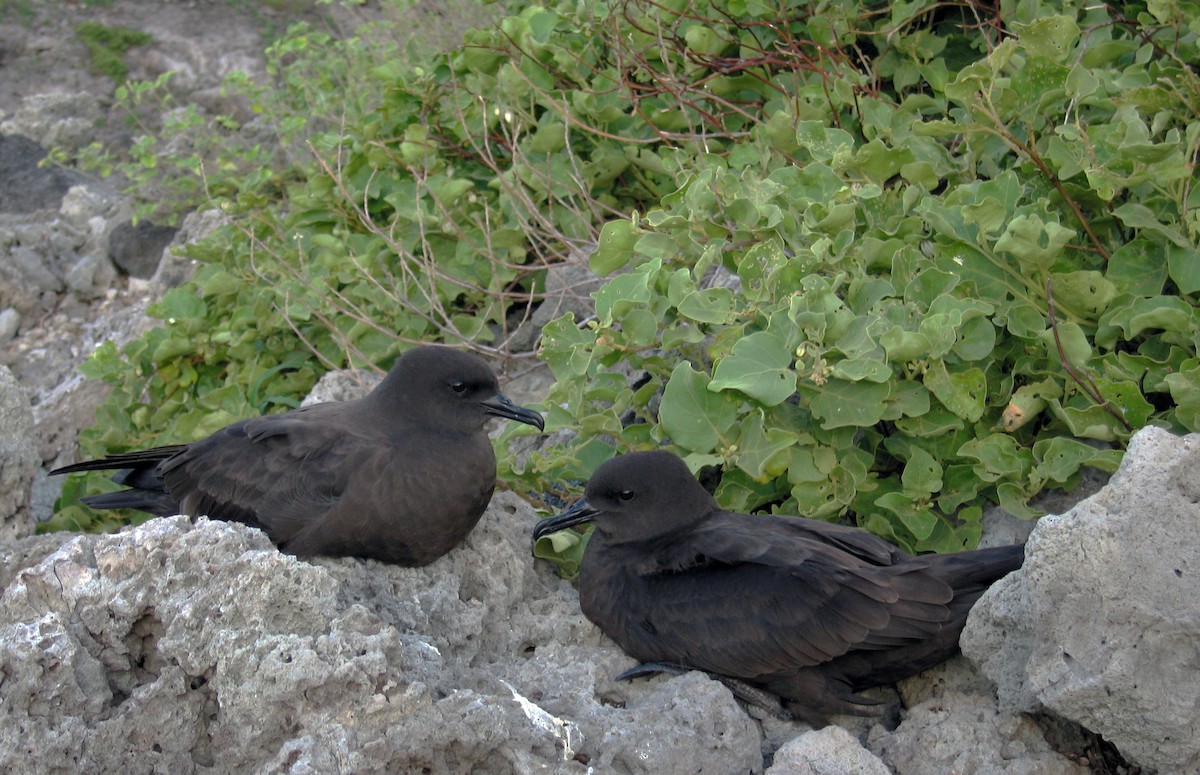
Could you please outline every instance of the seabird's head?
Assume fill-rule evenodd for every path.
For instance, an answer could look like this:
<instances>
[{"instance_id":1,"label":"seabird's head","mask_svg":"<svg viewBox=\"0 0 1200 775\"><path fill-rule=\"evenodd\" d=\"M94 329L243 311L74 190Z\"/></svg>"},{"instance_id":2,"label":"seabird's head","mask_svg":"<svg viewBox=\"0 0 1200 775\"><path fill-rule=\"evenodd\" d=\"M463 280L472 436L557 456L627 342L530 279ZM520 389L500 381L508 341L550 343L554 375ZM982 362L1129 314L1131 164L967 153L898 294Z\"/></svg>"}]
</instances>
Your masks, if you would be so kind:
<instances>
[{"instance_id":1,"label":"seabird's head","mask_svg":"<svg viewBox=\"0 0 1200 775\"><path fill-rule=\"evenodd\" d=\"M542 537L575 525L591 522L610 543L652 541L692 527L718 507L712 497L694 477L683 460L673 453L663 450L624 454L602 464L587 483L584 498L562 514L542 521L535 527L533 538L535 542Z\"/></svg>"},{"instance_id":2,"label":"seabird's head","mask_svg":"<svg viewBox=\"0 0 1200 775\"><path fill-rule=\"evenodd\" d=\"M544 430L544 420L538 412L515 404L500 392L497 378L488 365L477 356L440 346L421 346L403 354L382 382L371 395L371 399L411 419L424 419L441 427L468 432L478 430L492 417L511 419Z\"/></svg>"}]
</instances>

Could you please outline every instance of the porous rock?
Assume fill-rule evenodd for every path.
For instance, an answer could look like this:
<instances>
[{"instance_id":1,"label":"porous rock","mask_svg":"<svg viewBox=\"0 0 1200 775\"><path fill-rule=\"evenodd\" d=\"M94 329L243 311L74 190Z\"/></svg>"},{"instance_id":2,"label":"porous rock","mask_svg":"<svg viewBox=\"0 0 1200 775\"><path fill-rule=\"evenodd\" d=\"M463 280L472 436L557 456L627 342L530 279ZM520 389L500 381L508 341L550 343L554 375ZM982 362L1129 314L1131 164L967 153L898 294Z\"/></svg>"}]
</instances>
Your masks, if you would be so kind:
<instances>
[{"instance_id":1,"label":"porous rock","mask_svg":"<svg viewBox=\"0 0 1200 775\"><path fill-rule=\"evenodd\" d=\"M157 271L165 248L171 243L178 229L143 220L134 225L132 221L122 223L113 228L109 235L109 253L114 264L126 275L147 279L151 278Z\"/></svg>"},{"instance_id":2,"label":"porous rock","mask_svg":"<svg viewBox=\"0 0 1200 775\"><path fill-rule=\"evenodd\" d=\"M11 340L17 335L20 328L21 318L20 314L14 308L7 308L0 311L0 346Z\"/></svg>"},{"instance_id":3,"label":"porous rock","mask_svg":"<svg viewBox=\"0 0 1200 775\"><path fill-rule=\"evenodd\" d=\"M48 313L56 304L56 295L69 288L80 299L96 299L110 287L116 274L108 257L108 230L113 220L132 208L130 204L98 184L81 184L54 191L53 202L42 203L44 209L5 211L3 202L11 198L24 204L38 199L40 194L24 189L37 186L21 178L5 179L0 160L0 305L10 306L23 315Z\"/></svg>"},{"instance_id":4,"label":"porous rock","mask_svg":"<svg viewBox=\"0 0 1200 775\"><path fill-rule=\"evenodd\" d=\"M329 402L342 402L361 398L367 394L382 381L383 374L366 369L336 369L327 372L319 378L300 405L307 406Z\"/></svg>"},{"instance_id":5,"label":"porous rock","mask_svg":"<svg viewBox=\"0 0 1200 775\"><path fill-rule=\"evenodd\" d=\"M821 729L804 733L785 744L776 752L772 766L766 770L766 775L890 775L890 771L881 760L865 748L844 728L837 726L828 726Z\"/></svg>"},{"instance_id":6,"label":"porous rock","mask_svg":"<svg viewBox=\"0 0 1200 775\"><path fill-rule=\"evenodd\" d=\"M953 689L907 710L905 721L893 732L885 733L878 727L871 736L870 746L897 775L942 775L946 773L981 773L1015 775L1087 775L1090 771L1051 749L1038 725L1027 716L999 711L992 695Z\"/></svg>"},{"instance_id":7,"label":"porous rock","mask_svg":"<svg viewBox=\"0 0 1200 775\"><path fill-rule=\"evenodd\" d=\"M901 682L896 686L906 708L903 721L893 731L876 724L867 735L868 747L898 775L930 775L950 772L1007 773L1014 775L1087 775L1087 770L1056 751L1046 742L1043 731L1034 720L1023 715L998 709L993 685L965 659L958 657Z\"/></svg>"},{"instance_id":8,"label":"porous rock","mask_svg":"<svg viewBox=\"0 0 1200 775\"><path fill-rule=\"evenodd\" d=\"M57 210L64 195L76 178L73 174L54 167L41 167L40 162L46 155L45 149L32 139L20 134L0 133L0 213L29 213L48 210Z\"/></svg>"},{"instance_id":9,"label":"porous rock","mask_svg":"<svg viewBox=\"0 0 1200 775\"><path fill-rule=\"evenodd\" d=\"M577 251L571 253L568 261L548 268L546 272L544 299L526 320L521 322L507 344L512 352L520 352L535 349L543 328L546 324L568 312L573 313L577 321L585 319L594 314L594 302L592 295L605 281L590 270L587 262L589 252Z\"/></svg>"},{"instance_id":10,"label":"porous rock","mask_svg":"<svg viewBox=\"0 0 1200 775\"><path fill-rule=\"evenodd\" d=\"M194 274L197 264L196 260L180 255L175 249L201 241L218 229L229 224L231 220L222 211L212 208L192 212L186 216L169 244L159 254L157 267L150 281L150 285L160 294L191 279Z\"/></svg>"},{"instance_id":11,"label":"porous rock","mask_svg":"<svg viewBox=\"0 0 1200 775\"><path fill-rule=\"evenodd\" d=\"M78 150L94 140L97 123L102 119L99 95L80 91L35 94L26 96L12 115L0 123L0 133L23 136L34 141L44 148L60 148L72 151Z\"/></svg>"},{"instance_id":12,"label":"porous rock","mask_svg":"<svg viewBox=\"0 0 1200 775\"><path fill-rule=\"evenodd\" d=\"M611 676L633 663L580 614L575 590L529 559L528 534L536 515L518 496L501 492L465 544L426 568L403 568L351 559L299 560L279 553L261 532L239 525L180 517L156 519L113 536L76 535L46 557L40 545L4 557L33 563L14 572L0 605L0 770L14 771L35 761L40 772L121 771L166 772L588 772L657 773L762 771L759 732L725 687L698 674L616 687Z\"/></svg>"},{"instance_id":13,"label":"porous rock","mask_svg":"<svg viewBox=\"0 0 1200 775\"><path fill-rule=\"evenodd\" d=\"M0 364L0 540L28 535L34 530L29 511L30 484L39 462L33 432L33 419L29 399L8 368Z\"/></svg>"},{"instance_id":14,"label":"porous rock","mask_svg":"<svg viewBox=\"0 0 1200 775\"><path fill-rule=\"evenodd\" d=\"M1165 773L1200 772L1200 682L1195 679L1200 660L1200 540L1200 434L1180 437L1158 428L1144 428L1133 437L1121 466L1104 489L1065 513L1041 519L1031 536L1023 569L996 584L975 607L962 638L963 649L999 687L999 695L1006 709L1030 711L1043 707L1102 736L1130 760Z\"/></svg>"}]
</instances>

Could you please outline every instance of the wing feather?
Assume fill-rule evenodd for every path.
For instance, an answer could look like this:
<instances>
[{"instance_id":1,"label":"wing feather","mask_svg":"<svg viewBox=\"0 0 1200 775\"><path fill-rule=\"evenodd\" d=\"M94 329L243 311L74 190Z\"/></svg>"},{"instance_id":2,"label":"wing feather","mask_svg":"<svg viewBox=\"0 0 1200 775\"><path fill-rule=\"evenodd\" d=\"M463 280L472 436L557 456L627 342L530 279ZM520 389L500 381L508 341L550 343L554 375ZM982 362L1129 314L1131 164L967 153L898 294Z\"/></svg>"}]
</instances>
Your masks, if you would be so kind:
<instances>
[{"instance_id":1,"label":"wing feather","mask_svg":"<svg viewBox=\"0 0 1200 775\"><path fill-rule=\"evenodd\" d=\"M598 540L589 550L598 567L636 569L618 582L638 592L613 593L610 583L590 583L582 590L581 604L592 619L619 622L614 636L629 653L643 661L673 662L716 672L748 678L822 664L856 650L875 650L918 642L939 631L949 617L953 590L929 572L928 564L888 545L887 557L871 540L846 540L839 530L831 542L828 531L811 529L804 521L775 518L755 526L753 533L737 525L738 515L717 514L689 534L679 550L658 546L651 568L644 552L622 560L602 556L623 551Z\"/></svg>"},{"instance_id":2,"label":"wing feather","mask_svg":"<svg viewBox=\"0 0 1200 775\"><path fill-rule=\"evenodd\" d=\"M347 457L358 453L376 439L365 439L339 423L336 412L320 412L321 422L314 422L313 409L339 407L329 403L295 413L267 416L232 425L192 445L161 465L161 472L170 494L179 500L184 513L245 522L263 528L276 542L283 542L328 510L344 491L350 466ZM302 422L296 415L306 415Z\"/></svg>"}]
</instances>

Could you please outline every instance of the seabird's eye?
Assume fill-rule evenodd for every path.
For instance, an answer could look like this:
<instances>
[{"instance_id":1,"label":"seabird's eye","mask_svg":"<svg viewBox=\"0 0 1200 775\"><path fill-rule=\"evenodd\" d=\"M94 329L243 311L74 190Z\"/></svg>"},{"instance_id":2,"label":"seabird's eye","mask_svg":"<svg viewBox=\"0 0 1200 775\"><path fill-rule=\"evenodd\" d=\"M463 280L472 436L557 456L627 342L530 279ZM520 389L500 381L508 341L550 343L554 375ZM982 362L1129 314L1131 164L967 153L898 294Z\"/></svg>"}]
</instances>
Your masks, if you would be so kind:
<instances>
[{"instance_id":1,"label":"seabird's eye","mask_svg":"<svg viewBox=\"0 0 1200 775\"><path fill-rule=\"evenodd\" d=\"M455 380L450 383L450 388L456 393L462 394L461 393L465 392L467 386L465 382L461 380Z\"/></svg>"},{"instance_id":2,"label":"seabird's eye","mask_svg":"<svg viewBox=\"0 0 1200 775\"><path fill-rule=\"evenodd\" d=\"M635 495L634 491L630 490L623 490L617 494L617 498L622 501L629 501L633 499Z\"/></svg>"}]
</instances>

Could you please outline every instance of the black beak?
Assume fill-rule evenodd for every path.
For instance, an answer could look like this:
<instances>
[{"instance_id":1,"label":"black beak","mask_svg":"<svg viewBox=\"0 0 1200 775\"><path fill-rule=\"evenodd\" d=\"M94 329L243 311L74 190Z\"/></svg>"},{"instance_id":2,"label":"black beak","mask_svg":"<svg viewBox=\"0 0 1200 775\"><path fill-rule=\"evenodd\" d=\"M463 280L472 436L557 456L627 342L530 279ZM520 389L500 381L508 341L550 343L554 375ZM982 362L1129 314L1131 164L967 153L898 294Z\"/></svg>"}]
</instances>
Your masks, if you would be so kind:
<instances>
[{"instance_id":1,"label":"black beak","mask_svg":"<svg viewBox=\"0 0 1200 775\"><path fill-rule=\"evenodd\" d=\"M541 538L551 534L559 532L573 526L590 522L598 512L587 503L586 499L581 499L561 514L540 521L534 528L532 538L534 545Z\"/></svg>"},{"instance_id":2,"label":"black beak","mask_svg":"<svg viewBox=\"0 0 1200 775\"><path fill-rule=\"evenodd\" d=\"M491 399L481 402L485 412L490 415L513 420L537 427L540 431L544 431L544 419L538 412L515 404L502 394L498 394Z\"/></svg>"}]
</instances>

